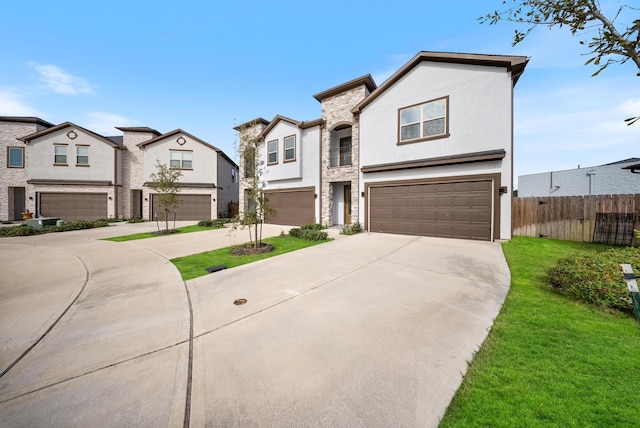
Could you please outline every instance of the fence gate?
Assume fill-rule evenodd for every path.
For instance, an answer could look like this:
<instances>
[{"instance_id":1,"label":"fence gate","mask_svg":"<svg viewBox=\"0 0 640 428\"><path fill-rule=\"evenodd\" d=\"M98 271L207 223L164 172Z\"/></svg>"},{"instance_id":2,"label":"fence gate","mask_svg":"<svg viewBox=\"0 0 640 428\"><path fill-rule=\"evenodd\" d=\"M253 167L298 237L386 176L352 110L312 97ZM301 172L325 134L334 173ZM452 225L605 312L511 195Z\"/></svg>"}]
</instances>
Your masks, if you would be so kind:
<instances>
[{"instance_id":1,"label":"fence gate","mask_svg":"<svg viewBox=\"0 0 640 428\"><path fill-rule=\"evenodd\" d=\"M636 219L636 213L597 213L593 237L593 242L600 243L629 246L633 245L634 230L634 226Z\"/></svg>"}]
</instances>

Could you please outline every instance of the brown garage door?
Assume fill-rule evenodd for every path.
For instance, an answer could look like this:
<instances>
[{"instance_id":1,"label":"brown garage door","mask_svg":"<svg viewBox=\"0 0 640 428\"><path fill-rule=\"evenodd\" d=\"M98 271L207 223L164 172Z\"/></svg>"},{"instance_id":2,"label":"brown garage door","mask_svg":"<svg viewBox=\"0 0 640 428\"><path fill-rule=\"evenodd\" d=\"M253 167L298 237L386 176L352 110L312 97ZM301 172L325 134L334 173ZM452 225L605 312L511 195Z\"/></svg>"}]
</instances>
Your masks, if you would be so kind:
<instances>
[{"instance_id":1,"label":"brown garage door","mask_svg":"<svg viewBox=\"0 0 640 428\"><path fill-rule=\"evenodd\" d=\"M293 190L265 192L270 206L276 211L277 215L267 215L264 222L268 223L297 226L314 223L315 221L315 198L313 189L306 189L302 190Z\"/></svg>"},{"instance_id":2,"label":"brown garage door","mask_svg":"<svg viewBox=\"0 0 640 428\"><path fill-rule=\"evenodd\" d=\"M404 234L484 240L491 240L492 204L492 180L470 181L444 183L427 183L370 187L370 199L369 226L371 231Z\"/></svg>"},{"instance_id":3,"label":"brown garage door","mask_svg":"<svg viewBox=\"0 0 640 428\"><path fill-rule=\"evenodd\" d=\"M48 217L58 217L66 221L81 220L95 220L107 217L107 203L108 197L107 193L39 193L40 204L39 208L41 216Z\"/></svg>"},{"instance_id":4,"label":"brown garage door","mask_svg":"<svg viewBox=\"0 0 640 428\"><path fill-rule=\"evenodd\" d=\"M207 194L202 195L179 195L179 202L177 207L170 210L169 219L174 220L174 210L175 212L175 219L179 221L200 220L211 220L211 204L212 196ZM159 198L157 194L152 194L152 205L151 220L155 220L155 216L156 212L160 216L162 209L159 203Z\"/></svg>"}]
</instances>

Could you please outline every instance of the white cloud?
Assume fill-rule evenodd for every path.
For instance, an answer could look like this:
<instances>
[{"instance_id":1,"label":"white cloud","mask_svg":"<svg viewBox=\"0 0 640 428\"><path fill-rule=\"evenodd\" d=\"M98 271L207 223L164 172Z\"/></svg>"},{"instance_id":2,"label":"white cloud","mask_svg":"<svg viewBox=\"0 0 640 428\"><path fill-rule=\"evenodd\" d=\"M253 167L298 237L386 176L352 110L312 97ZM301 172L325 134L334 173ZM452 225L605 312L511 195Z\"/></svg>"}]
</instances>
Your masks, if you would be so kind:
<instances>
[{"instance_id":1,"label":"white cloud","mask_svg":"<svg viewBox=\"0 0 640 428\"><path fill-rule=\"evenodd\" d=\"M16 90L8 88L0 88L0 115L15 116L38 116L39 114L36 110L24 102L20 94Z\"/></svg>"},{"instance_id":2,"label":"white cloud","mask_svg":"<svg viewBox=\"0 0 640 428\"><path fill-rule=\"evenodd\" d=\"M54 65L41 65L33 63L32 66L39 75L41 80L47 88L54 92L67 95L90 94L94 94L93 86L86 79L69 74L59 67Z\"/></svg>"},{"instance_id":3,"label":"white cloud","mask_svg":"<svg viewBox=\"0 0 640 428\"><path fill-rule=\"evenodd\" d=\"M99 134L107 136L113 135L118 132L114 127L133 126L139 126L139 122L121 115L103 112L91 112L84 115L87 117L84 127Z\"/></svg>"}]
</instances>

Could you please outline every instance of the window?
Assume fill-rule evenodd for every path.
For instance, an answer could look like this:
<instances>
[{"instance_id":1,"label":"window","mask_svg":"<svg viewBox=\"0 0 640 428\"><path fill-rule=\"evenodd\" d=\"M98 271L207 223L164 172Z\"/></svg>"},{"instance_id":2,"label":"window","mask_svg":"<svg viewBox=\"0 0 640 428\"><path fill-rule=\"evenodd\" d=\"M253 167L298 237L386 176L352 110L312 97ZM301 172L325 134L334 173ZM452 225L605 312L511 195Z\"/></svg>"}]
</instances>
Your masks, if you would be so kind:
<instances>
[{"instance_id":1,"label":"window","mask_svg":"<svg viewBox=\"0 0 640 428\"><path fill-rule=\"evenodd\" d=\"M277 147L278 143L277 139L272 141L267 142L267 148L268 164L277 164L278 162L278 156Z\"/></svg>"},{"instance_id":2,"label":"window","mask_svg":"<svg viewBox=\"0 0 640 428\"><path fill-rule=\"evenodd\" d=\"M54 145L54 164L59 165L66 165L67 163L67 145Z\"/></svg>"},{"instance_id":3,"label":"window","mask_svg":"<svg viewBox=\"0 0 640 428\"><path fill-rule=\"evenodd\" d=\"M7 168L24 168L24 147L8 147L7 164Z\"/></svg>"},{"instance_id":4,"label":"window","mask_svg":"<svg viewBox=\"0 0 640 428\"><path fill-rule=\"evenodd\" d=\"M255 172L255 150L251 149L252 148L247 148L245 152L243 157L244 163L243 168L244 166L244 178L250 178L254 176Z\"/></svg>"},{"instance_id":5,"label":"window","mask_svg":"<svg viewBox=\"0 0 640 428\"><path fill-rule=\"evenodd\" d=\"M76 146L76 165L79 166L89 166L89 146Z\"/></svg>"},{"instance_id":6,"label":"window","mask_svg":"<svg viewBox=\"0 0 640 428\"><path fill-rule=\"evenodd\" d=\"M347 166L351 165L351 137L344 137L339 140L339 166Z\"/></svg>"},{"instance_id":7,"label":"window","mask_svg":"<svg viewBox=\"0 0 640 428\"><path fill-rule=\"evenodd\" d=\"M295 161L296 157L296 138L294 134L293 136L289 136L284 138L284 162Z\"/></svg>"},{"instance_id":8,"label":"window","mask_svg":"<svg viewBox=\"0 0 640 428\"><path fill-rule=\"evenodd\" d=\"M232 167L231 170L231 182L232 184L237 183L237 176L236 169Z\"/></svg>"},{"instance_id":9,"label":"window","mask_svg":"<svg viewBox=\"0 0 640 428\"><path fill-rule=\"evenodd\" d=\"M402 109L399 110L399 143L446 137L448 134L448 97L444 97L436 100Z\"/></svg>"},{"instance_id":10,"label":"window","mask_svg":"<svg viewBox=\"0 0 640 428\"><path fill-rule=\"evenodd\" d=\"M170 151L170 168L179 169L192 169L192 151Z\"/></svg>"}]
</instances>

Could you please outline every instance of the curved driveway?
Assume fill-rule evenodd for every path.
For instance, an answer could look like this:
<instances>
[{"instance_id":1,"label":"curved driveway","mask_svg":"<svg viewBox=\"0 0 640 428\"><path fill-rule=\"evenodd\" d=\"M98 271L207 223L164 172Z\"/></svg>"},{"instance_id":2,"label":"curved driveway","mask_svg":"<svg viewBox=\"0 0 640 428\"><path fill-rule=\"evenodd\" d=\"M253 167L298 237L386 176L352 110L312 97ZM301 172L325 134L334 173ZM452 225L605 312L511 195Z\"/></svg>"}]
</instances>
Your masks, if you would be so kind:
<instances>
[{"instance_id":1,"label":"curved driveway","mask_svg":"<svg viewBox=\"0 0 640 428\"><path fill-rule=\"evenodd\" d=\"M122 243L99 241L100 237L134 233L155 227L147 223L107 228L0 240L0 426L343 426L347 427L437 426L472 357L483 341L508 291L509 273L498 243L377 234L342 237L333 231L336 241L183 282L168 259L246 241L246 231L219 230ZM265 225L265 236L276 235L284 228ZM248 299L245 305L232 304L238 298Z\"/></svg>"}]
</instances>

